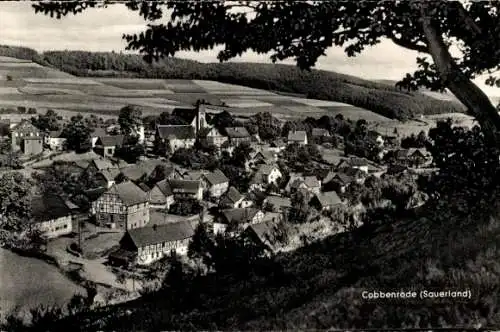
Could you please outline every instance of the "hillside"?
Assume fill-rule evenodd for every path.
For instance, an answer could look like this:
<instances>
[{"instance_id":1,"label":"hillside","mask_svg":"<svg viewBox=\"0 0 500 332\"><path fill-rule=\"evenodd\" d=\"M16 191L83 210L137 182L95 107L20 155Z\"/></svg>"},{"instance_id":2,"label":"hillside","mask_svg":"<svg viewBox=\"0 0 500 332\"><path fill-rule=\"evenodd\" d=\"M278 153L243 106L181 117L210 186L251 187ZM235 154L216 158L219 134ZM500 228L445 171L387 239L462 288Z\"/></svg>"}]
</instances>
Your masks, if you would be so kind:
<instances>
[{"instance_id":1,"label":"hillside","mask_svg":"<svg viewBox=\"0 0 500 332\"><path fill-rule=\"evenodd\" d=\"M309 98L339 102L366 109L389 118L405 120L419 114L433 114L463 112L463 108L460 104L448 101L440 101L422 94L401 91L392 86L332 72L314 70L310 72L300 71L294 66L247 63L211 63L207 64L194 61L174 58L165 59L151 65L144 62L140 56L136 55L113 53L96 53L76 51L52 51L39 54L34 50L4 46L0 46L0 55L35 61L41 65L54 67L76 76L97 77L147 78L208 80L245 86L252 88L299 94Z\"/></svg>"},{"instance_id":2,"label":"hillside","mask_svg":"<svg viewBox=\"0 0 500 332\"><path fill-rule=\"evenodd\" d=\"M500 269L498 249L492 244L500 234L497 221L483 222L485 215L473 210L459 225L456 218L427 210L420 213L428 217L413 216L391 221L391 224L380 224L333 236L322 242L307 246L295 252L279 256L278 260L284 271L264 276L255 275L243 281L203 277L198 280L185 281L179 294L185 301L182 307L171 303L171 294L158 293L127 303L67 318L50 325L50 331L63 331L71 325L74 331L112 330L117 331L178 330L294 330L300 329L409 327L464 326L498 326L500 319L498 302ZM422 290L471 289L472 300L423 300L369 301L361 298L361 292L367 290Z\"/></svg>"}]
</instances>

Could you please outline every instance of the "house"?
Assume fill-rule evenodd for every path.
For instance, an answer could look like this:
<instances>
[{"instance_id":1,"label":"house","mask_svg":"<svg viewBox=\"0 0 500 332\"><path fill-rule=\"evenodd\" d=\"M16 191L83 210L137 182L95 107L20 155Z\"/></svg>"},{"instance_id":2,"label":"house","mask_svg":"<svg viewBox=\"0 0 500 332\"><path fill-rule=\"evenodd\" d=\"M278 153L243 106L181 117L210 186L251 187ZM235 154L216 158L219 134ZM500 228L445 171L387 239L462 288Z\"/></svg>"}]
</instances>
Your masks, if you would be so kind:
<instances>
[{"instance_id":1,"label":"house","mask_svg":"<svg viewBox=\"0 0 500 332\"><path fill-rule=\"evenodd\" d=\"M425 148L411 148L409 149L408 150L408 158L410 165L411 165L418 168L419 167L427 163L431 159L430 154Z\"/></svg>"},{"instance_id":2,"label":"house","mask_svg":"<svg viewBox=\"0 0 500 332\"><path fill-rule=\"evenodd\" d=\"M219 147L221 147L224 142L228 141L228 137L224 136L220 132L217 128L213 127L214 128L207 128L203 131L201 133L202 138L204 139L207 145L213 145Z\"/></svg>"},{"instance_id":3,"label":"house","mask_svg":"<svg viewBox=\"0 0 500 332\"><path fill-rule=\"evenodd\" d=\"M229 140L229 144L232 146L237 146L241 144L242 143L251 143L251 135L250 135L245 127L227 127L226 129L225 127L226 134Z\"/></svg>"},{"instance_id":4,"label":"house","mask_svg":"<svg viewBox=\"0 0 500 332\"><path fill-rule=\"evenodd\" d=\"M258 150L260 151L255 151L250 154L250 157L248 161L247 160L249 168L258 166L263 164L276 162L278 160L277 155L275 152L267 150Z\"/></svg>"},{"instance_id":5,"label":"house","mask_svg":"<svg viewBox=\"0 0 500 332\"><path fill-rule=\"evenodd\" d=\"M242 208L251 206L254 202L248 202L242 194L235 188L231 186L227 191L227 192L222 195L220 200L219 202L219 206L223 208Z\"/></svg>"},{"instance_id":6,"label":"house","mask_svg":"<svg viewBox=\"0 0 500 332\"><path fill-rule=\"evenodd\" d=\"M200 132L204 128L210 127L209 126L206 119L206 109L205 104L200 103L194 108L184 108L182 107L176 108L172 111L172 115L182 119L193 128L194 133L196 138Z\"/></svg>"},{"instance_id":7,"label":"house","mask_svg":"<svg viewBox=\"0 0 500 332\"><path fill-rule=\"evenodd\" d=\"M156 184L149 192L150 205L152 208L169 209L174 202L174 195L171 188L168 180L164 179Z\"/></svg>"},{"instance_id":8,"label":"house","mask_svg":"<svg viewBox=\"0 0 500 332\"><path fill-rule=\"evenodd\" d=\"M220 169L214 170L216 171L206 173L206 174L202 175L202 180L205 184L205 187L211 197L219 198L228 190L229 186L229 180Z\"/></svg>"},{"instance_id":9,"label":"house","mask_svg":"<svg viewBox=\"0 0 500 332\"><path fill-rule=\"evenodd\" d=\"M23 120L15 125L10 129L11 135L11 140L12 148L14 151L23 150L23 142L24 138L28 138L37 137L41 139L42 137L41 131L36 127L28 120ZM32 151L30 146L26 151ZM38 141L34 145L38 146ZM32 143L29 144L33 145Z\"/></svg>"},{"instance_id":10,"label":"house","mask_svg":"<svg viewBox=\"0 0 500 332\"><path fill-rule=\"evenodd\" d=\"M92 148L94 148L99 137L103 137L108 135L105 128L99 127L95 128L94 128L90 135L91 136L91 140Z\"/></svg>"},{"instance_id":11,"label":"house","mask_svg":"<svg viewBox=\"0 0 500 332\"><path fill-rule=\"evenodd\" d=\"M355 157L349 157L351 158L344 159L339 162L337 166L337 169L348 168L358 169L366 173L368 173L369 164L367 159L363 158Z\"/></svg>"},{"instance_id":12,"label":"house","mask_svg":"<svg viewBox=\"0 0 500 332\"><path fill-rule=\"evenodd\" d=\"M193 180L173 179L169 180L169 184L175 199L187 197L188 198L193 198L201 201L203 198L203 188L201 180Z\"/></svg>"},{"instance_id":13,"label":"house","mask_svg":"<svg viewBox=\"0 0 500 332\"><path fill-rule=\"evenodd\" d=\"M325 143L325 138L327 138L331 136L328 130L321 128L313 128L311 134L311 136L315 143L320 144L322 144L324 141Z\"/></svg>"},{"instance_id":14,"label":"house","mask_svg":"<svg viewBox=\"0 0 500 332\"><path fill-rule=\"evenodd\" d=\"M149 226L138 228L128 230L120 241L120 251L109 256L111 263L121 265L135 263L139 265L147 265L164 257L174 252L179 255L186 255L190 239L194 235L194 231L189 221L179 221L181 222L169 223L158 225L154 224Z\"/></svg>"},{"instance_id":15,"label":"house","mask_svg":"<svg viewBox=\"0 0 500 332\"><path fill-rule=\"evenodd\" d=\"M32 137L26 137L22 138L21 145L21 150L23 154L28 155L35 155L39 154L43 152L43 141L42 137L38 136L34 136Z\"/></svg>"},{"instance_id":16,"label":"house","mask_svg":"<svg viewBox=\"0 0 500 332\"><path fill-rule=\"evenodd\" d=\"M275 139L277 140L273 140L270 144L268 150L275 153L278 153L282 151L286 148L286 143L281 139Z\"/></svg>"},{"instance_id":17,"label":"house","mask_svg":"<svg viewBox=\"0 0 500 332\"><path fill-rule=\"evenodd\" d=\"M191 125L158 125L156 129L155 142L156 145L162 144L166 144L168 147L167 152L168 150L172 153L181 148L190 148L194 146L196 139L196 135L195 131Z\"/></svg>"},{"instance_id":18,"label":"house","mask_svg":"<svg viewBox=\"0 0 500 332\"><path fill-rule=\"evenodd\" d=\"M274 195L269 195L263 202L263 206L268 210L275 212L282 212L292 207L291 200L291 199L287 197L283 197Z\"/></svg>"},{"instance_id":19,"label":"house","mask_svg":"<svg viewBox=\"0 0 500 332\"><path fill-rule=\"evenodd\" d=\"M370 141L376 145L380 147L384 146L385 141L381 134L378 133L378 132L371 130L369 131L368 131L366 136L368 141Z\"/></svg>"},{"instance_id":20,"label":"house","mask_svg":"<svg viewBox=\"0 0 500 332\"><path fill-rule=\"evenodd\" d=\"M307 145L308 143L307 135L306 131L290 131L288 134L287 144L292 144Z\"/></svg>"},{"instance_id":21,"label":"house","mask_svg":"<svg viewBox=\"0 0 500 332\"><path fill-rule=\"evenodd\" d=\"M92 159L88 165L86 170L93 172L99 172L104 170L113 169L118 169L119 167L120 166L114 163L110 160L108 159L100 158L98 159Z\"/></svg>"},{"instance_id":22,"label":"house","mask_svg":"<svg viewBox=\"0 0 500 332\"><path fill-rule=\"evenodd\" d=\"M149 207L148 194L143 191L136 185L133 182L127 181L122 183L113 185L96 200L92 204L92 211L96 216L97 223L103 225L107 225L113 228L118 228L127 230L135 228L142 227L149 222Z\"/></svg>"},{"instance_id":23,"label":"house","mask_svg":"<svg viewBox=\"0 0 500 332\"><path fill-rule=\"evenodd\" d=\"M66 201L59 196L53 195L45 195L32 197L30 202L31 208L30 213L31 217L29 221L31 228L41 231L43 237L48 238L53 238L72 233L72 221L73 209Z\"/></svg>"},{"instance_id":24,"label":"house","mask_svg":"<svg viewBox=\"0 0 500 332\"><path fill-rule=\"evenodd\" d=\"M290 174L290 179L287 184L285 188L286 192L294 192L300 189L305 189L312 193L319 193L321 189L321 181L318 180L316 176L304 176L294 173Z\"/></svg>"},{"instance_id":25,"label":"house","mask_svg":"<svg viewBox=\"0 0 500 332\"><path fill-rule=\"evenodd\" d=\"M313 196L310 201L309 204L314 207L321 211L331 211L332 209L340 207L345 204L343 202L335 191L319 193Z\"/></svg>"},{"instance_id":26,"label":"house","mask_svg":"<svg viewBox=\"0 0 500 332\"><path fill-rule=\"evenodd\" d=\"M327 191L334 190L338 191L342 193L353 183L356 183L357 181L356 175L351 172L344 171L339 173L328 174L324 181L323 190Z\"/></svg>"},{"instance_id":27,"label":"house","mask_svg":"<svg viewBox=\"0 0 500 332\"><path fill-rule=\"evenodd\" d=\"M265 186L272 183L276 185L278 184L278 179L282 178L282 174L278 166L270 164L264 164L259 168L250 182L250 189L264 189Z\"/></svg>"},{"instance_id":28,"label":"house","mask_svg":"<svg viewBox=\"0 0 500 332\"><path fill-rule=\"evenodd\" d=\"M215 234L222 233L227 231L232 233L239 230L243 230L249 225L257 223L262 222L264 217L264 213L258 209L254 208L236 208L234 209L229 209L223 210L220 217L214 222L213 228Z\"/></svg>"},{"instance_id":29,"label":"house","mask_svg":"<svg viewBox=\"0 0 500 332\"><path fill-rule=\"evenodd\" d=\"M124 141L124 135L113 135L111 136L102 136L98 138L95 144L94 148L95 152L105 157L114 157L116 149L122 146Z\"/></svg>"},{"instance_id":30,"label":"house","mask_svg":"<svg viewBox=\"0 0 500 332\"><path fill-rule=\"evenodd\" d=\"M48 146L50 150L55 151L60 151L64 150L65 142L66 142L66 138L62 136L62 130L58 130L60 131L51 131L45 136L44 141L45 145Z\"/></svg>"},{"instance_id":31,"label":"house","mask_svg":"<svg viewBox=\"0 0 500 332\"><path fill-rule=\"evenodd\" d=\"M115 182L116 177L120 174L120 170L117 168L111 168L109 169L103 169L103 170L96 173L96 177L100 180L104 182L107 188L109 188L116 183Z\"/></svg>"},{"instance_id":32,"label":"house","mask_svg":"<svg viewBox=\"0 0 500 332\"><path fill-rule=\"evenodd\" d=\"M285 224L279 224L273 220L269 220L258 223L249 225L242 234L244 238L249 240L266 251L272 254L279 252L284 246L287 242L289 229Z\"/></svg>"}]
</instances>

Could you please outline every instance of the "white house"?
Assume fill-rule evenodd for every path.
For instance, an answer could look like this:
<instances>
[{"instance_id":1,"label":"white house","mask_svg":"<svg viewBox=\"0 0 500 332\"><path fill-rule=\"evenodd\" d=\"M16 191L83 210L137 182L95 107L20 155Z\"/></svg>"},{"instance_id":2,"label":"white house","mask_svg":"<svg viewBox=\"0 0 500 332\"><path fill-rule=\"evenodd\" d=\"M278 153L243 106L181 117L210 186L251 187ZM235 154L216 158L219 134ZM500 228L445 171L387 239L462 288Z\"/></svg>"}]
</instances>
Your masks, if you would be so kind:
<instances>
[{"instance_id":1,"label":"white house","mask_svg":"<svg viewBox=\"0 0 500 332\"><path fill-rule=\"evenodd\" d=\"M62 130L58 130L60 131L52 131L47 134L44 138L44 144L50 148L50 150L57 151L61 151L65 148L64 147L66 140L66 138L62 137Z\"/></svg>"},{"instance_id":2,"label":"white house","mask_svg":"<svg viewBox=\"0 0 500 332\"><path fill-rule=\"evenodd\" d=\"M278 179L282 177L282 174L278 166L270 164L263 164L255 174L250 183L250 189L263 189L267 185L273 183L277 185L278 183Z\"/></svg>"},{"instance_id":3,"label":"white house","mask_svg":"<svg viewBox=\"0 0 500 332\"><path fill-rule=\"evenodd\" d=\"M288 144L292 144L296 143L300 145L307 145L308 143L307 135L306 131L290 131L288 135L288 141L287 139Z\"/></svg>"},{"instance_id":4,"label":"white house","mask_svg":"<svg viewBox=\"0 0 500 332\"><path fill-rule=\"evenodd\" d=\"M205 184L205 188L206 188L211 197L216 197L216 198L220 197L228 190L229 186L229 179L225 176L223 172L217 169L216 171L206 173L202 175L202 180Z\"/></svg>"},{"instance_id":5,"label":"white house","mask_svg":"<svg viewBox=\"0 0 500 332\"><path fill-rule=\"evenodd\" d=\"M170 179L169 184L175 199L178 198L193 198L201 201L203 198L203 186L201 180L192 180L174 179Z\"/></svg>"},{"instance_id":6,"label":"white house","mask_svg":"<svg viewBox=\"0 0 500 332\"><path fill-rule=\"evenodd\" d=\"M31 198L31 218L29 221L31 228L39 230L44 238L53 238L72 233L72 211L70 206L61 197L53 195L45 195L41 196L35 196Z\"/></svg>"},{"instance_id":7,"label":"white house","mask_svg":"<svg viewBox=\"0 0 500 332\"><path fill-rule=\"evenodd\" d=\"M172 153L181 148L190 148L194 146L196 139L195 131L191 125L158 125L156 133L156 144L163 143L168 145Z\"/></svg>"},{"instance_id":8,"label":"white house","mask_svg":"<svg viewBox=\"0 0 500 332\"><path fill-rule=\"evenodd\" d=\"M174 202L174 195L171 188L168 180L164 179L156 184L149 192L150 207L154 208L169 209Z\"/></svg>"},{"instance_id":9,"label":"white house","mask_svg":"<svg viewBox=\"0 0 500 332\"><path fill-rule=\"evenodd\" d=\"M228 141L228 137L224 136L220 132L217 128L214 127L210 129L206 128L206 134L205 139L207 144L212 145L219 147L221 147L224 142Z\"/></svg>"},{"instance_id":10,"label":"white house","mask_svg":"<svg viewBox=\"0 0 500 332\"><path fill-rule=\"evenodd\" d=\"M169 223L158 225L154 224L139 228L128 230L120 242L120 250L136 254L134 255L125 255L129 257L135 256L137 265L148 265L174 252L178 255L186 255L188 250L189 242L194 233L193 229L190 222L185 220L179 222ZM110 255L110 261L116 260L116 255Z\"/></svg>"}]
</instances>

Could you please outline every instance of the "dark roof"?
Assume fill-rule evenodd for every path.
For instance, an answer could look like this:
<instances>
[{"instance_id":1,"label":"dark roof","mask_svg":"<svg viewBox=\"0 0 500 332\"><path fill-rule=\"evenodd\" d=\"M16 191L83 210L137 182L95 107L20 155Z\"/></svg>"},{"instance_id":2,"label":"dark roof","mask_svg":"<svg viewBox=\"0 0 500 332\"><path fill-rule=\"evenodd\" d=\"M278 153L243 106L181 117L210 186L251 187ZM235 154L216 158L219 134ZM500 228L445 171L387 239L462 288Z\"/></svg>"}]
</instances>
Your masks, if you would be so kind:
<instances>
[{"instance_id":1,"label":"dark roof","mask_svg":"<svg viewBox=\"0 0 500 332\"><path fill-rule=\"evenodd\" d=\"M222 211L223 218L223 222L225 223L229 223L234 222L240 224L242 224L250 222L255 216L259 211L258 209L254 208L235 208L233 209L227 209Z\"/></svg>"},{"instance_id":2,"label":"dark roof","mask_svg":"<svg viewBox=\"0 0 500 332\"><path fill-rule=\"evenodd\" d=\"M215 171L204 174L204 177L209 184L211 185L215 185L229 182L229 180L220 169L215 170Z\"/></svg>"},{"instance_id":3,"label":"dark roof","mask_svg":"<svg viewBox=\"0 0 500 332\"><path fill-rule=\"evenodd\" d=\"M278 228L275 221L270 220L263 222L249 225L245 232L249 232L252 231L257 237L261 242L263 244L273 251L275 251L280 248L281 243L279 235L281 232ZM287 230L282 230L285 232Z\"/></svg>"},{"instance_id":4,"label":"dark roof","mask_svg":"<svg viewBox=\"0 0 500 332\"><path fill-rule=\"evenodd\" d=\"M124 175L127 179L134 181L140 180L143 176L147 176L145 172L140 166L136 165L132 165L132 166L125 167L120 169L120 173Z\"/></svg>"},{"instance_id":5,"label":"dark roof","mask_svg":"<svg viewBox=\"0 0 500 332\"><path fill-rule=\"evenodd\" d=\"M395 158L398 159L405 159L407 158L409 154L409 150L407 149L399 149L395 151Z\"/></svg>"},{"instance_id":6,"label":"dark roof","mask_svg":"<svg viewBox=\"0 0 500 332\"><path fill-rule=\"evenodd\" d=\"M338 195L335 191L331 191L329 192L325 192L318 194L315 196L318 200L320 203L322 207L332 206L342 204L342 200L341 200Z\"/></svg>"},{"instance_id":7,"label":"dark roof","mask_svg":"<svg viewBox=\"0 0 500 332\"><path fill-rule=\"evenodd\" d=\"M149 245L167 242L182 240L193 237L194 231L189 221L181 221L174 223L168 223L161 225L131 229L127 231L128 234L136 246L137 247L142 247Z\"/></svg>"},{"instance_id":8,"label":"dark roof","mask_svg":"<svg viewBox=\"0 0 500 332\"><path fill-rule=\"evenodd\" d=\"M290 131L288 134L288 141L298 141L302 142L303 141L307 138L307 134L306 131Z\"/></svg>"},{"instance_id":9,"label":"dark roof","mask_svg":"<svg viewBox=\"0 0 500 332\"><path fill-rule=\"evenodd\" d=\"M221 201L228 201L233 204L237 202L243 198L243 197L236 188L231 186L228 190L224 195Z\"/></svg>"},{"instance_id":10,"label":"dark roof","mask_svg":"<svg viewBox=\"0 0 500 332\"><path fill-rule=\"evenodd\" d=\"M156 184L156 187L166 196L170 196L173 194L172 191L171 187L168 180L166 179L164 179Z\"/></svg>"},{"instance_id":11,"label":"dark roof","mask_svg":"<svg viewBox=\"0 0 500 332\"><path fill-rule=\"evenodd\" d=\"M109 189L105 187L99 187L101 188L90 189L85 191L85 194L91 202L96 200L104 193Z\"/></svg>"},{"instance_id":12,"label":"dark roof","mask_svg":"<svg viewBox=\"0 0 500 332\"><path fill-rule=\"evenodd\" d=\"M31 212L32 222L39 222L46 221L63 217L67 216L71 214L71 208L67 204L64 199L59 196L53 195L44 195L42 196L35 196L31 198Z\"/></svg>"},{"instance_id":13,"label":"dark roof","mask_svg":"<svg viewBox=\"0 0 500 332\"><path fill-rule=\"evenodd\" d=\"M345 164L351 167L357 167L368 166L368 162L365 158L355 157L350 157L350 158L342 160L339 162L338 167L339 167L343 164Z\"/></svg>"},{"instance_id":14,"label":"dark roof","mask_svg":"<svg viewBox=\"0 0 500 332\"><path fill-rule=\"evenodd\" d=\"M342 172L338 173L337 173L334 178L335 181L339 181L341 184L346 185L351 183L355 180L353 176L347 174Z\"/></svg>"},{"instance_id":15,"label":"dark roof","mask_svg":"<svg viewBox=\"0 0 500 332\"><path fill-rule=\"evenodd\" d=\"M101 145L105 147L116 146L120 146L122 145L124 140L124 136L122 135L112 135L108 136L100 136L96 142L96 145Z\"/></svg>"},{"instance_id":16,"label":"dark roof","mask_svg":"<svg viewBox=\"0 0 500 332\"><path fill-rule=\"evenodd\" d=\"M110 160L106 159L94 159L90 162L96 167L97 170L114 169L118 168L118 166L112 163Z\"/></svg>"},{"instance_id":17,"label":"dark roof","mask_svg":"<svg viewBox=\"0 0 500 332\"><path fill-rule=\"evenodd\" d=\"M200 181L196 180L171 179L169 182L171 188L174 193L179 192L197 193L201 185Z\"/></svg>"},{"instance_id":18,"label":"dark roof","mask_svg":"<svg viewBox=\"0 0 500 332\"><path fill-rule=\"evenodd\" d=\"M118 169L105 169L98 172L98 174L101 174L104 178L105 180L109 182L114 181L116 177L120 174L120 170Z\"/></svg>"},{"instance_id":19,"label":"dark roof","mask_svg":"<svg viewBox=\"0 0 500 332\"><path fill-rule=\"evenodd\" d=\"M118 195L118 196L126 206L130 206L142 203L147 202L147 194L140 188L132 182L127 181L119 184L113 185L109 190L109 192Z\"/></svg>"},{"instance_id":20,"label":"dark roof","mask_svg":"<svg viewBox=\"0 0 500 332\"><path fill-rule=\"evenodd\" d=\"M169 139L173 138L178 139L194 139L195 135L194 128L190 125L158 125L157 130L158 134L161 139Z\"/></svg>"},{"instance_id":21,"label":"dark roof","mask_svg":"<svg viewBox=\"0 0 500 332\"><path fill-rule=\"evenodd\" d=\"M245 127L229 127L225 128L226 133L229 138L243 138L250 137L250 135Z\"/></svg>"},{"instance_id":22,"label":"dark roof","mask_svg":"<svg viewBox=\"0 0 500 332\"><path fill-rule=\"evenodd\" d=\"M198 112L196 108L182 108L178 107L180 108L176 108L172 111L172 115L178 117L182 119L188 123L191 124L196 117Z\"/></svg>"}]
</instances>

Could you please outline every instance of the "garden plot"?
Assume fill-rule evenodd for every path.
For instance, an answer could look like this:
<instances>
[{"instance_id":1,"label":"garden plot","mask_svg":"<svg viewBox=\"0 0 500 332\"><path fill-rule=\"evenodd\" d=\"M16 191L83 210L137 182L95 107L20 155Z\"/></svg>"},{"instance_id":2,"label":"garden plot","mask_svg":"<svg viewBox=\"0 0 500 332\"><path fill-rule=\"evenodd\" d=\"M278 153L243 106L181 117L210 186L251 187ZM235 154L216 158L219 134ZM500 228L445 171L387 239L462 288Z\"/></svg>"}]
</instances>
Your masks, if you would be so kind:
<instances>
[{"instance_id":1,"label":"garden plot","mask_svg":"<svg viewBox=\"0 0 500 332\"><path fill-rule=\"evenodd\" d=\"M315 107L351 107L353 106L345 103L344 103L332 101L322 100L311 99L301 98L292 98L290 99L300 104Z\"/></svg>"},{"instance_id":2,"label":"garden plot","mask_svg":"<svg viewBox=\"0 0 500 332\"><path fill-rule=\"evenodd\" d=\"M37 95L85 95L85 93L81 91L73 89L51 88L42 87L26 86L27 87L22 87L18 89L18 90L24 94Z\"/></svg>"},{"instance_id":3,"label":"garden plot","mask_svg":"<svg viewBox=\"0 0 500 332\"><path fill-rule=\"evenodd\" d=\"M125 78L123 79L96 79L96 81L118 88L126 90L163 90L166 92L168 92L167 88L164 83L164 80L158 79L129 79Z\"/></svg>"},{"instance_id":4,"label":"garden plot","mask_svg":"<svg viewBox=\"0 0 500 332\"><path fill-rule=\"evenodd\" d=\"M31 77L29 78L24 78L25 82L39 84L37 83L56 84L62 84L83 85L101 85L103 84L92 79L82 78L77 77L61 78L37 78Z\"/></svg>"},{"instance_id":5,"label":"garden plot","mask_svg":"<svg viewBox=\"0 0 500 332\"><path fill-rule=\"evenodd\" d=\"M275 94L271 92L264 90L256 89L248 87L237 85L223 83L215 81L197 80L193 80L193 82L208 92L215 94L242 95L257 95L274 96Z\"/></svg>"},{"instance_id":6,"label":"garden plot","mask_svg":"<svg viewBox=\"0 0 500 332\"><path fill-rule=\"evenodd\" d=\"M223 101L228 107L241 108L262 107L270 107L274 104L261 101L254 99L222 99L222 103Z\"/></svg>"}]
</instances>

